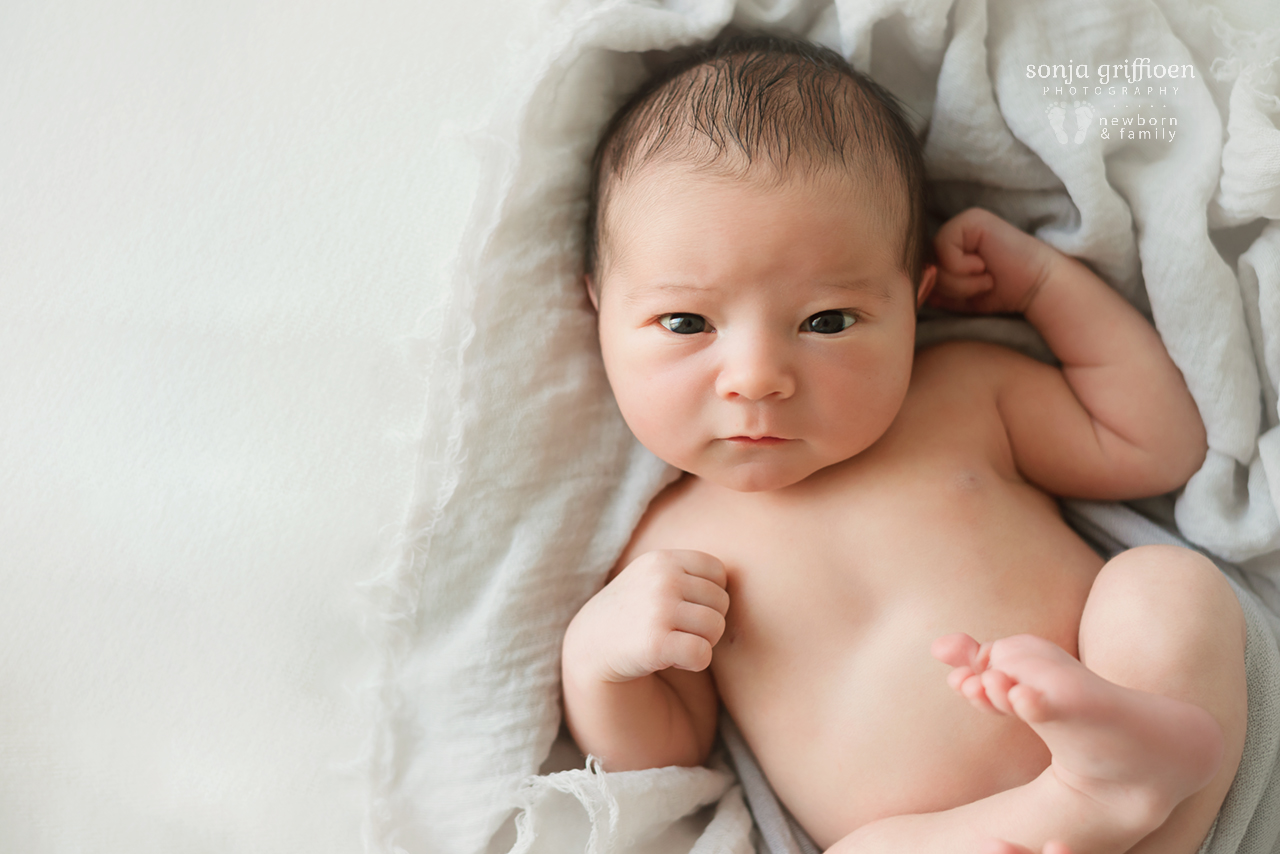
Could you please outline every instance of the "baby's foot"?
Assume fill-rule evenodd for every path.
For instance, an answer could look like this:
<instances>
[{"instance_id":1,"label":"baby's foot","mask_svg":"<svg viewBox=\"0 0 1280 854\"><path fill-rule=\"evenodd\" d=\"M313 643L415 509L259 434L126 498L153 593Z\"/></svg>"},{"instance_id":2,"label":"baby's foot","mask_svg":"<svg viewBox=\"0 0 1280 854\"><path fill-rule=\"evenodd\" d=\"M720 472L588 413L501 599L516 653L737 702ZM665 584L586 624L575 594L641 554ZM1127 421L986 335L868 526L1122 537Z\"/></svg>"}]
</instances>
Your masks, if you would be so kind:
<instances>
[{"instance_id":1,"label":"baby's foot","mask_svg":"<svg viewBox=\"0 0 1280 854\"><path fill-rule=\"evenodd\" d=\"M1068 137L1064 129L1064 122L1066 114L1065 106L1065 102L1053 102L1046 110L1049 123L1060 143L1065 145L1068 141Z\"/></svg>"},{"instance_id":2,"label":"baby's foot","mask_svg":"<svg viewBox=\"0 0 1280 854\"><path fill-rule=\"evenodd\" d=\"M1050 769L1061 783L1112 809L1119 820L1158 827L1177 804L1209 783L1219 767L1224 747L1221 728L1210 714L1196 705L1124 687L1103 679L1055 644L1033 635L1017 635L979 646L971 637L961 634L940 638L933 644L934 655L955 668L947 679L950 685L978 707L1018 717L1032 727L1049 748L1052 758Z\"/></svg>"},{"instance_id":3,"label":"baby's foot","mask_svg":"<svg viewBox=\"0 0 1280 854\"><path fill-rule=\"evenodd\" d=\"M1085 101L1084 102L1076 101L1074 111L1077 130L1074 139L1075 144L1080 144L1084 141L1088 128L1092 121L1094 114L1093 108L1089 102ZM1059 141L1065 142L1065 139Z\"/></svg>"}]
</instances>

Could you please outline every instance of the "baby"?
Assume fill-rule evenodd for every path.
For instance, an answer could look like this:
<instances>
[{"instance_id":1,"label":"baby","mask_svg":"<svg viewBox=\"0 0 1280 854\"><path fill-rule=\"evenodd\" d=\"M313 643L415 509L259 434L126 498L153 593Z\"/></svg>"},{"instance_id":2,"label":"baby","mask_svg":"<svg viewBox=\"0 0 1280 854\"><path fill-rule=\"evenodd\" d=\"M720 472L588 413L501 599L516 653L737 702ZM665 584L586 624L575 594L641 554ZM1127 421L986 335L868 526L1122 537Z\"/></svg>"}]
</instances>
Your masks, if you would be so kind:
<instances>
[{"instance_id":1,"label":"baby","mask_svg":"<svg viewBox=\"0 0 1280 854\"><path fill-rule=\"evenodd\" d=\"M1162 494L1183 484L1205 457L1205 434L1195 404L1152 327L1086 267L983 210L967 210L940 228L929 264L922 154L894 99L828 51L798 42L758 38L729 41L688 58L648 85L612 121L597 153L586 268L605 366L622 415L640 442L685 474L653 501L606 585L575 615L562 645L566 721L579 747L612 771L704 763L713 746L719 702L733 716L781 800L818 843L832 852L957 852L1069 846L1074 852L1195 852L1205 837L1237 770L1245 731L1244 621L1236 596L1211 561L1174 547L1135 548L1105 562L1064 523L1052 495L1111 500ZM914 352L916 312L926 301L952 311L1022 313L1062 362L1053 368L999 346L957 341Z\"/></svg>"}]
</instances>

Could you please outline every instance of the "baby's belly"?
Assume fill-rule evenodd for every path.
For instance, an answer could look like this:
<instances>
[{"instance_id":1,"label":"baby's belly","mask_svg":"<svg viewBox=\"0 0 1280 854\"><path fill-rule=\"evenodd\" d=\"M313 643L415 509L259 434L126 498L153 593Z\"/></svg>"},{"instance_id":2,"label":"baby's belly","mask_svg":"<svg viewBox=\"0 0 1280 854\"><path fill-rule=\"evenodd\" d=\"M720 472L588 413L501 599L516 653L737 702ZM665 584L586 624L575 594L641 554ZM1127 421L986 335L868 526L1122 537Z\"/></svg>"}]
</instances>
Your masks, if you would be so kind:
<instances>
[{"instance_id":1,"label":"baby's belly","mask_svg":"<svg viewBox=\"0 0 1280 854\"><path fill-rule=\"evenodd\" d=\"M1080 617L1090 585L1102 561L1049 510L1020 521L1035 528L1005 542L998 538L976 539L973 529L948 533L945 525L889 548L866 547L832 563L813 562L808 578L765 570L766 553L731 571L729 627L715 652L713 668L722 700L750 743L780 798L823 848L878 817L945 810L1030 781L1046 767L1050 758L1041 741L1022 722L975 709L946 685L949 667L932 658L929 645L939 636L961 630L983 641L1025 632L1048 638L1075 654ZM897 565L887 558L900 551Z\"/></svg>"}]
</instances>

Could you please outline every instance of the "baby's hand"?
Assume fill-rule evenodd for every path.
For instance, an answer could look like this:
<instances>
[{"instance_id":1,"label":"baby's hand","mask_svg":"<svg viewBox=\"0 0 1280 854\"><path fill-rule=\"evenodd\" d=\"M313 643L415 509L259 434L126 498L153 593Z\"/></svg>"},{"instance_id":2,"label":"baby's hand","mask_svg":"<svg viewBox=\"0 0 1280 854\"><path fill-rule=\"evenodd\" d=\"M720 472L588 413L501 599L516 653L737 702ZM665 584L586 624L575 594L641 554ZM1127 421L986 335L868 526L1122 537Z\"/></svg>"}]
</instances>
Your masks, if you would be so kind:
<instances>
[{"instance_id":1,"label":"baby's hand","mask_svg":"<svg viewBox=\"0 0 1280 854\"><path fill-rule=\"evenodd\" d=\"M571 623L565 641L565 653L601 680L624 683L668 668L696 671L707 669L712 659L712 649L724 632L729 599L726 589L726 571L720 560L706 553L689 550L662 550L645 553L630 563L582 608Z\"/></svg>"},{"instance_id":2,"label":"baby's hand","mask_svg":"<svg viewBox=\"0 0 1280 854\"><path fill-rule=\"evenodd\" d=\"M935 238L935 249L938 260L937 284L929 299L930 303L947 310L975 313L1024 313L1046 279L1058 253L1050 246L1018 229L994 214L981 208L971 208L957 215L942 226Z\"/></svg>"}]
</instances>

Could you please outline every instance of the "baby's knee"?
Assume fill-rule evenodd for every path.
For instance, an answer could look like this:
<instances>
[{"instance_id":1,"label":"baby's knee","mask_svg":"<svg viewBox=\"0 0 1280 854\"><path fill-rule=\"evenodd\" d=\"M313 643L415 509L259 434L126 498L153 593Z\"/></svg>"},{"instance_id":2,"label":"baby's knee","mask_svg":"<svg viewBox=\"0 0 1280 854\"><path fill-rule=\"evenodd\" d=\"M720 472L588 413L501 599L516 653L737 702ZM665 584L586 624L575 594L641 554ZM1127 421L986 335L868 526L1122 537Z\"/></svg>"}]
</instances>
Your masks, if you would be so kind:
<instances>
[{"instance_id":1,"label":"baby's knee","mask_svg":"<svg viewBox=\"0 0 1280 854\"><path fill-rule=\"evenodd\" d=\"M1192 550L1176 546L1154 545L1134 548L1117 555L1103 567L1092 587L1084 622L1104 622L1112 626L1128 624L1136 631L1149 632L1154 619L1177 635L1189 639L1196 636L1230 640L1229 646L1243 648L1245 629L1244 618L1236 594L1224 575L1211 560ZM1087 630L1082 622L1082 634Z\"/></svg>"},{"instance_id":2,"label":"baby's knee","mask_svg":"<svg viewBox=\"0 0 1280 854\"><path fill-rule=\"evenodd\" d=\"M1094 584L1094 593L1132 598L1155 605L1166 599L1170 607L1182 606L1196 613L1221 612L1222 616L1240 613L1238 600L1225 576L1210 559L1190 549L1171 545L1150 545L1130 549L1116 556L1104 566Z\"/></svg>"},{"instance_id":3,"label":"baby's knee","mask_svg":"<svg viewBox=\"0 0 1280 854\"><path fill-rule=\"evenodd\" d=\"M1213 562L1195 550L1175 545L1145 545L1128 549L1114 556L1103 569L1141 574L1146 573L1162 574L1179 573L1198 574L1202 572L1210 572L1220 574Z\"/></svg>"}]
</instances>

